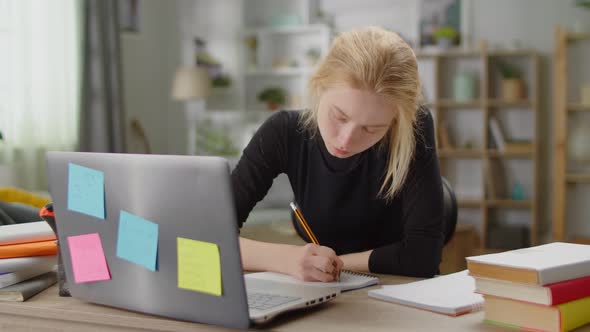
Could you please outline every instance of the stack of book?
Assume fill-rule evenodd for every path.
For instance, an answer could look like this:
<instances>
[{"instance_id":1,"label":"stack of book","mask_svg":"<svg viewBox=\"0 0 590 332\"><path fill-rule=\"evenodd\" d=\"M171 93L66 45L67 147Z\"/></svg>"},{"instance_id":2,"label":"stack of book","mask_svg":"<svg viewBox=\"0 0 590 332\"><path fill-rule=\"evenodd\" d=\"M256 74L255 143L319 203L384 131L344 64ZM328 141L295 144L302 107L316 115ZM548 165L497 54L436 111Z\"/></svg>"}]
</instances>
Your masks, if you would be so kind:
<instances>
[{"instance_id":1,"label":"stack of book","mask_svg":"<svg viewBox=\"0 0 590 332\"><path fill-rule=\"evenodd\" d=\"M469 273L475 280L475 291L484 295L485 322L492 324L526 330L553 331L569 331L590 322L590 245L563 243L558 242L535 247L467 258Z\"/></svg>"},{"instance_id":2,"label":"stack of book","mask_svg":"<svg viewBox=\"0 0 590 332\"><path fill-rule=\"evenodd\" d=\"M55 234L45 221L28 223L0 226L0 301L23 301L54 284L56 280L55 266L57 262L57 247Z\"/></svg>"}]
</instances>

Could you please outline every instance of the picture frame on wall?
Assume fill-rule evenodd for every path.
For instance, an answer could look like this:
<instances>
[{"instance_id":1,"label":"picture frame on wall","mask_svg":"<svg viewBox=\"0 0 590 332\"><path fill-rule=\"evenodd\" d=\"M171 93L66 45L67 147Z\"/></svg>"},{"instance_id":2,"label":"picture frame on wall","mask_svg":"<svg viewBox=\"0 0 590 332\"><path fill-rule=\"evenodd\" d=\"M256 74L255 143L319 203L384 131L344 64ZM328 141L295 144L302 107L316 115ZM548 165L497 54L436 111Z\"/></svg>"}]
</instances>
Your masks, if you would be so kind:
<instances>
[{"instance_id":1,"label":"picture frame on wall","mask_svg":"<svg viewBox=\"0 0 590 332\"><path fill-rule=\"evenodd\" d=\"M117 1L119 8L119 22L121 31L129 33L139 33L140 31L140 0L119 0Z\"/></svg>"},{"instance_id":2,"label":"picture frame on wall","mask_svg":"<svg viewBox=\"0 0 590 332\"><path fill-rule=\"evenodd\" d=\"M471 9L470 0L420 0L418 11L418 44L421 49L426 50L446 50L454 48L462 48L467 49L471 47L470 36L469 12Z\"/></svg>"}]
</instances>

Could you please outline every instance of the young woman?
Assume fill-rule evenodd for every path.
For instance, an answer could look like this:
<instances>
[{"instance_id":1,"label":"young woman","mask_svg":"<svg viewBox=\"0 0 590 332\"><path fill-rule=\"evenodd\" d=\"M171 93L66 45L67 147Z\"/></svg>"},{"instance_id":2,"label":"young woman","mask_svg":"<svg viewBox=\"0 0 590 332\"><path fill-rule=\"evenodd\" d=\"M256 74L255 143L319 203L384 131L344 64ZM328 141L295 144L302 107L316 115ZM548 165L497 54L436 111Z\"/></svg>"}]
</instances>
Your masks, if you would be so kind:
<instances>
[{"instance_id":1,"label":"young woman","mask_svg":"<svg viewBox=\"0 0 590 332\"><path fill-rule=\"evenodd\" d=\"M266 243L240 238L243 265L246 270L282 272L303 280L334 281L341 269L422 277L430 277L437 273L443 244L443 196L440 172L435 149L433 120L428 110L419 105L421 87L418 75L417 60L411 48L395 33L376 27L366 27L343 33L335 39L329 52L309 82L312 108L301 112L282 111L272 115L259 129L246 148L232 175L238 217L240 228L255 204L263 198L277 175L287 173L296 201L321 245L310 244L299 246Z\"/></svg>"}]
</instances>

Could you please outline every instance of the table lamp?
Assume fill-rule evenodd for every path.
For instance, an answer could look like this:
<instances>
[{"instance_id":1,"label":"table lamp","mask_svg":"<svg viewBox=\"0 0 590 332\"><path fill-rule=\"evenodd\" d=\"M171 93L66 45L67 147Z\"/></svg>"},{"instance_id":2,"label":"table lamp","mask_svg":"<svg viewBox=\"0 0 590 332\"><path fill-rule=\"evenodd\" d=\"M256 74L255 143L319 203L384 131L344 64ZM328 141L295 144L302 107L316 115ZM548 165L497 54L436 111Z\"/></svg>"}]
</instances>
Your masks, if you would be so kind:
<instances>
[{"instance_id":1,"label":"table lamp","mask_svg":"<svg viewBox=\"0 0 590 332\"><path fill-rule=\"evenodd\" d=\"M197 127L197 122L200 112L205 111L206 99L211 93L211 86L208 71L203 67L192 67L180 67L176 72L172 89L172 96L174 100L183 101L187 103L185 108L188 130L188 155L196 155Z\"/></svg>"}]
</instances>

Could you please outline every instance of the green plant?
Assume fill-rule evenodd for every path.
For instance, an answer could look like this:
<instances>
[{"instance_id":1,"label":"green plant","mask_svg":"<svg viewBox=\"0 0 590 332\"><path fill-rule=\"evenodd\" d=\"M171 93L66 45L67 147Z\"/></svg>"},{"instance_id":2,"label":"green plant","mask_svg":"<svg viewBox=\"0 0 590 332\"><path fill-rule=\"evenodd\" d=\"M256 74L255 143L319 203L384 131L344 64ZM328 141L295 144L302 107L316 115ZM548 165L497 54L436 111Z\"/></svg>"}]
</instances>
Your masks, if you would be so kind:
<instances>
[{"instance_id":1,"label":"green plant","mask_svg":"<svg viewBox=\"0 0 590 332\"><path fill-rule=\"evenodd\" d=\"M433 33L433 37L438 40L439 39L443 38L454 39L456 38L458 34L455 28L454 28L450 26L442 26L434 31Z\"/></svg>"},{"instance_id":2,"label":"green plant","mask_svg":"<svg viewBox=\"0 0 590 332\"><path fill-rule=\"evenodd\" d=\"M516 66L510 65L504 62L498 60L497 65L499 70L501 74L504 79L521 79L521 75L522 76L520 71Z\"/></svg>"},{"instance_id":3,"label":"green plant","mask_svg":"<svg viewBox=\"0 0 590 332\"><path fill-rule=\"evenodd\" d=\"M232 139L228 134L228 129L214 126L211 120L205 120L199 125L197 142L197 146L200 153L208 155L225 156L234 156L238 155L240 151L235 145Z\"/></svg>"},{"instance_id":4,"label":"green plant","mask_svg":"<svg viewBox=\"0 0 590 332\"><path fill-rule=\"evenodd\" d=\"M232 82L230 77L228 76L230 75L221 75L217 77L216 77L211 80L211 85L214 87L228 87L230 86Z\"/></svg>"},{"instance_id":5,"label":"green plant","mask_svg":"<svg viewBox=\"0 0 590 332\"><path fill-rule=\"evenodd\" d=\"M257 99L261 102L271 103L279 105L283 105L286 100L286 94L285 90L279 87L270 87L265 89L258 94Z\"/></svg>"}]
</instances>

